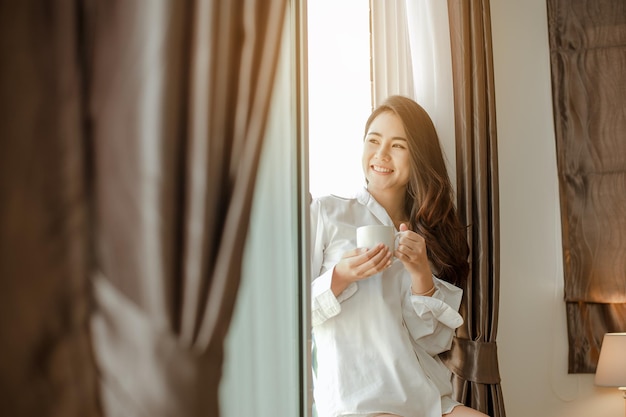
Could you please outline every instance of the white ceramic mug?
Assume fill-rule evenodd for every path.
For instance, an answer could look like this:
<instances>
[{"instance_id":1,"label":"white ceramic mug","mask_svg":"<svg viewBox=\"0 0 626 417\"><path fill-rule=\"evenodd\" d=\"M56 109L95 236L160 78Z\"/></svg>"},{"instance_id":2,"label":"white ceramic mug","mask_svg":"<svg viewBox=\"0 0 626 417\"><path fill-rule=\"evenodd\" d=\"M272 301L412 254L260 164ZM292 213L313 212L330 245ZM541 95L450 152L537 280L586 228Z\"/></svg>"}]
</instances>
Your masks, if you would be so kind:
<instances>
[{"instance_id":1,"label":"white ceramic mug","mask_svg":"<svg viewBox=\"0 0 626 417\"><path fill-rule=\"evenodd\" d=\"M400 232L395 232L394 226L378 225L368 225L357 228L356 233L357 248L372 248L381 243L385 244L391 252L395 252L396 242L396 238Z\"/></svg>"}]
</instances>

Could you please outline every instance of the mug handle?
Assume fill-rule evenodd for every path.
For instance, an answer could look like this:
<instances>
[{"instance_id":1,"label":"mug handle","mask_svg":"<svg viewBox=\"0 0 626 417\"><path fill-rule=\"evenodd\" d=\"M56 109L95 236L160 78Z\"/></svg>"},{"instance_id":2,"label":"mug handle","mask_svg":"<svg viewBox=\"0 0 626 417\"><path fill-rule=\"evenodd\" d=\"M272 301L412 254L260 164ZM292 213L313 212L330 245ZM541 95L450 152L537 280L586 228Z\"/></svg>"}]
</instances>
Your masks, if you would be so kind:
<instances>
[{"instance_id":1,"label":"mug handle","mask_svg":"<svg viewBox=\"0 0 626 417\"><path fill-rule=\"evenodd\" d=\"M393 256L395 259L395 251L396 251L398 246L398 242L399 236L401 232L399 230L398 232L394 232L394 246L393 250L394 254Z\"/></svg>"}]
</instances>

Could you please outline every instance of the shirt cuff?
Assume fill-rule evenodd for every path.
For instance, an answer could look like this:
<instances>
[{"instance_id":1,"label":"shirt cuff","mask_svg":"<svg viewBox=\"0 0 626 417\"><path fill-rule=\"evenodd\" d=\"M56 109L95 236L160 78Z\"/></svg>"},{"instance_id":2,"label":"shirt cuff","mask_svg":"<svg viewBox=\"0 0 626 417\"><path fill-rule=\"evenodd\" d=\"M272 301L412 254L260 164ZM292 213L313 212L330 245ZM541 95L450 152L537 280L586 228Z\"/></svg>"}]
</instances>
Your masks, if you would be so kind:
<instances>
[{"instance_id":1,"label":"shirt cuff","mask_svg":"<svg viewBox=\"0 0 626 417\"><path fill-rule=\"evenodd\" d=\"M459 327L463 324L463 318L458 312L462 296L462 290L440 279L434 278L436 289L435 293L431 296L423 296L411 294L411 303L417 315L424 318L432 315L435 319L451 329L455 329Z\"/></svg>"},{"instance_id":2,"label":"shirt cuff","mask_svg":"<svg viewBox=\"0 0 626 417\"><path fill-rule=\"evenodd\" d=\"M322 323L328 319L337 315L341 312L341 307L340 303L349 298L357 292L357 283L352 283L340 294L336 298L331 289L332 275L334 268L332 268L313 281L312 288L312 327Z\"/></svg>"}]
</instances>

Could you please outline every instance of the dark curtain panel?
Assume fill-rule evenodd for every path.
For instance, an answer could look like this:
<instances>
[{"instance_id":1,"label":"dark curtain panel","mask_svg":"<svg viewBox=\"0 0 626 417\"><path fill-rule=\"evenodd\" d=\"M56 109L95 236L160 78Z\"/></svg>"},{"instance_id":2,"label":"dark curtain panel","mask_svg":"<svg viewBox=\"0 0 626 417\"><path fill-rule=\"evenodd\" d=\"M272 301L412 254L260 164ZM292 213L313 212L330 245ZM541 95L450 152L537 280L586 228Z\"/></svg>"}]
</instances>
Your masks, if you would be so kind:
<instances>
[{"instance_id":1,"label":"dark curtain panel","mask_svg":"<svg viewBox=\"0 0 626 417\"><path fill-rule=\"evenodd\" d=\"M491 41L490 8L488 0L448 0L452 56L457 154L457 188L459 213L463 222L468 225L468 238L471 250L471 271L465 288L461 312L465 320L463 326L459 328L451 350L444 358L453 373L453 381L456 399L493 417L505 417L505 411L499 373L496 342L499 302L499 213L497 147L492 49Z\"/></svg>"},{"instance_id":2,"label":"dark curtain panel","mask_svg":"<svg viewBox=\"0 0 626 417\"><path fill-rule=\"evenodd\" d=\"M550 47L553 101L560 194L565 290L569 344L568 372L573 373L594 373L604 332L626 332L626 3L622 0L547 0Z\"/></svg>"},{"instance_id":3,"label":"dark curtain panel","mask_svg":"<svg viewBox=\"0 0 626 417\"><path fill-rule=\"evenodd\" d=\"M236 299L255 178L270 100L287 0L178 1L96 0L47 2L0 0L0 414L8 416L121 416L219 416L218 393L222 369L223 345Z\"/></svg>"},{"instance_id":4,"label":"dark curtain panel","mask_svg":"<svg viewBox=\"0 0 626 417\"><path fill-rule=\"evenodd\" d=\"M90 44L89 103L89 127L93 145L96 251L94 280L97 309L93 322L94 347L101 369L104 408L110 416L219 416L218 391L222 370L223 345L236 299L256 173L269 106L286 5L285 0L177 1L148 2L128 0L92 2L88 22Z\"/></svg>"},{"instance_id":5,"label":"dark curtain panel","mask_svg":"<svg viewBox=\"0 0 626 417\"><path fill-rule=\"evenodd\" d=\"M42 2L37 0L0 0L0 415L10 417L99 417L97 378L88 330L89 305L87 272L89 230L84 158L83 121L84 117L79 12L75 1Z\"/></svg>"}]
</instances>

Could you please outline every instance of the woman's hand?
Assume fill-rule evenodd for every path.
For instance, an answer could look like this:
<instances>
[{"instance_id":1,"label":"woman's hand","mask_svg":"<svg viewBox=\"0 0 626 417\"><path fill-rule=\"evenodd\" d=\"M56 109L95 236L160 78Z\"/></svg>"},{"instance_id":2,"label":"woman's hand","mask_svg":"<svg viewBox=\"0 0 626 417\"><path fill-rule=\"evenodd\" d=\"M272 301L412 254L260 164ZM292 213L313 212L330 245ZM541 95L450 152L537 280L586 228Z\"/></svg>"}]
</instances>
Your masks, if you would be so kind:
<instances>
[{"instance_id":1,"label":"woman's hand","mask_svg":"<svg viewBox=\"0 0 626 417\"><path fill-rule=\"evenodd\" d=\"M359 248L346 252L340 261L334 268L332 278L331 289L336 296L342 292L353 282L365 279L373 275L382 271L391 264L392 254L386 246L382 243L371 249Z\"/></svg>"},{"instance_id":2,"label":"woman's hand","mask_svg":"<svg viewBox=\"0 0 626 417\"><path fill-rule=\"evenodd\" d=\"M427 255L426 244L424 238L420 235L408 229L407 225L403 223L399 226L400 235L395 253L395 255L403 264L412 277L412 291L416 294L421 294L429 292L434 286L430 264Z\"/></svg>"}]
</instances>

